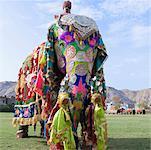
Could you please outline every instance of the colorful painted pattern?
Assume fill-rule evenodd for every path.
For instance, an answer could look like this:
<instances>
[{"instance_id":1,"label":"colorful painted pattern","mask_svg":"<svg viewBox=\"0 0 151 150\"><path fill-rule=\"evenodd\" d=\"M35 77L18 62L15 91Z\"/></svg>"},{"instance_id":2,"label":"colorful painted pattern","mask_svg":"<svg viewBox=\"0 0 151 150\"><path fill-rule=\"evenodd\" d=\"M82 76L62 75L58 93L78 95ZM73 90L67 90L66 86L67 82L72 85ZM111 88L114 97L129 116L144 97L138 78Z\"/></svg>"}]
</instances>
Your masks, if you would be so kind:
<instances>
[{"instance_id":1,"label":"colorful painted pattern","mask_svg":"<svg viewBox=\"0 0 151 150\"><path fill-rule=\"evenodd\" d=\"M65 86L64 90L60 90L60 92L63 91L64 93L65 89L67 93L71 91L71 94L75 97L80 94L82 99L84 100L85 99L88 92L89 92L88 89L91 83L90 84L90 79L95 73L96 75L97 70L100 70L102 64L107 55L106 56L106 51L102 40L100 35L96 32L95 32L81 43L78 40L77 33L73 30L69 31L69 28L64 28L64 30L61 26L55 25L54 26L55 39L57 39L55 43L57 58L59 63L58 63L60 70L68 76L69 87L67 89L67 84L64 84L66 79L66 76L61 83L61 89L63 89L63 85ZM96 62L96 64L93 63ZM59 31L61 30L62 32Z\"/></svg>"},{"instance_id":2,"label":"colorful painted pattern","mask_svg":"<svg viewBox=\"0 0 151 150\"><path fill-rule=\"evenodd\" d=\"M40 118L40 113L38 107L38 103L32 102L32 103L25 105L15 105L14 109L14 113L13 124L14 126L21 125L32 125L36 124L36 123Z\"/></svg>"}]
</instances>

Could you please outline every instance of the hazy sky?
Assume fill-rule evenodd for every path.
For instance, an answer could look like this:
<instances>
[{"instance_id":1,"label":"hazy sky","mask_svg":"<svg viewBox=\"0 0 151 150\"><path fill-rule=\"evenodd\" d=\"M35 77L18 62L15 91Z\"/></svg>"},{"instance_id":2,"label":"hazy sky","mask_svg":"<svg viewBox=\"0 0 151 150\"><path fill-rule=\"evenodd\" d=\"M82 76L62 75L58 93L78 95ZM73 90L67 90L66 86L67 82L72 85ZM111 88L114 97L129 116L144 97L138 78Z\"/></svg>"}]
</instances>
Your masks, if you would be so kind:
<instances>
[{"instance_id":1,"label":"hazy sky","mask_svg":"<svg viewBox=\"0 0 151 150\"><path fill-rule=\"evenodd\" d=\"M119 89L123 89L127 88L132 89L141 89L151 87L151 84L149 84L149 74L151 77L151 73L149 71L149 55L149 48L151 48L151 22L149 22L149 13L151 14L151 0L80 0L72 0L73 4L72 13L84 15L89 16L96 20L103 38L105 44L108 52L109 56L104 66L105 70L105 75L106 81L108 86L112 86ZM0 0L0 81L16 81L19 68L26 57L34 48L42 42L46 40L47 29L50 24L54 21L54 15L62 12L62 6L63 0Z\"/></svg>"}]
</instances>

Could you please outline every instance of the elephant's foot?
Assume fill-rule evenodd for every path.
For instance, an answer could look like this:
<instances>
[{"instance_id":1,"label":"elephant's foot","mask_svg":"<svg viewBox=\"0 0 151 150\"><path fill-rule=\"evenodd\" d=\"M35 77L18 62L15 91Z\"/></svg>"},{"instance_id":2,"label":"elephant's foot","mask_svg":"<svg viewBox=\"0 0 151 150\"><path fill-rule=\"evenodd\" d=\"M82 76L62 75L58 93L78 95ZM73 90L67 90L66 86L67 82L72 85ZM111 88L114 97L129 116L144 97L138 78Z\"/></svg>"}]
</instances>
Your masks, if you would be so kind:
<instances>
[{"instance_id":1,"label":"elephant's foot","mask_svg":"<svg viewBox=\"0 0 151 150\"><path fill-rule=\"evenodd\" d=\"M24 138L28 137L28 125L24 125L26 126L20 126L18 131L16 133L16 138Z\"/></svg>"}]
</instances>

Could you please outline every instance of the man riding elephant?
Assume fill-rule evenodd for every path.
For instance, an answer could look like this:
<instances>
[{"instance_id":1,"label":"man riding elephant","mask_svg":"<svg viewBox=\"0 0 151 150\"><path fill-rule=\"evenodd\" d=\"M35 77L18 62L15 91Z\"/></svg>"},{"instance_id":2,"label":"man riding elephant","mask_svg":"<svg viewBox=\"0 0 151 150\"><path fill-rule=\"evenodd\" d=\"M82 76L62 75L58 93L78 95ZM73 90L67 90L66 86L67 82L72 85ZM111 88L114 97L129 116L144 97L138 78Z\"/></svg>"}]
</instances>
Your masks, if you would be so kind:
<instances>
[{"instance_id":1,"label":"man riding elephant","mask_svg":"<svg viewBox=\"0 0 151 150\"><path fill-rule=\"evenodd\" d=\"M97 116L101 116L105 119L103 114L105 108L106 90L103 69L103 64L107 56L106 50L97 26L94 20L85 16L75 15L70 13L71 7L71 1L65 1L63 7L64 13L58 16L55 16L56 21L48 30L48 41L40 45L29 57L20 70L20 71L17 89L17 100L22 104L16 106L14 123L15 121L21 126L30 124L29 119L32 118L33 122L30 123L33 124L39 119L34 120L36 113L40 114L42 118L47 120L47 126L50 127L50 138L49 143L51 149L60 147L60 149L71 149L69 143L70 139L74 140L72 146L77 150L80 143L78 135L80 131L82 138L82 146L88 146L92 148L105 143L105 142L99 143L99 138L104 138L103 134L106 129L102 127L98 130L99 121L96 121ZM35 111L31 117L30 115L25 119L25 110L32 112L31 107L32 103ZM97 105L93 102L94 96L97 101ZM81 130L77 131L79 124L81 124ZM28 124L24 124L25 120L29 120ZM39 104L40 99L42 102L42 108ZM60 124L64 122L64 126ZM16 116L18 111L20 113ZM37 109L41 109L41 112ZM33 101L30 100L32 97Z\"/></svg>"}]
</instances>

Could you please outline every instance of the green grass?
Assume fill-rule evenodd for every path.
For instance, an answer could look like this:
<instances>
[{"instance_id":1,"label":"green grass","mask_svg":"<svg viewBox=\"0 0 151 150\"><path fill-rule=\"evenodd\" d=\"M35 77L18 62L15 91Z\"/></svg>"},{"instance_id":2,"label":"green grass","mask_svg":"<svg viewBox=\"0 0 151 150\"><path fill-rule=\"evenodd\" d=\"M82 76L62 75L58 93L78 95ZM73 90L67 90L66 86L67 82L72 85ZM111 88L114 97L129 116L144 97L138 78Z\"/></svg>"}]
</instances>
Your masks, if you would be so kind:
<instances>
[{"instance_id":1,"label":"green grass","mask_svg":"<svg viewBox=\"0 0 151 150\"><path fill-rule=\"evenodd\" d=\"M115 150L151 150L151 115L108 115L107 117L108 123L109 141L108 145L108 149Z\"/></svg>"},{"instance_id":2,"label":"green grass","mask_svg":"<svg viewBox=\"0 0 151 150\"><path fill-rule=\"evenodd\" d=\"M0 113L0 150L49 150L49 145L48 147L44 139L39 137L35 137L34 134L33 130L34 130L32 126L30 127L29 128L29 138L17 139L15 133L16 135L17 128L14 128L11 123L13 114L11 113ZM39 136L40 135L39 122L37 125L37 136Z\"/></svg>"},{"instance_id":3,"label":"green grass","mask_svg":"<svg viewBox=\"0 0 151 150\"><path fill-rule=\"evenodd\" d=\"M108 124L108 131L109 135L108 148L110 150L150 150L151 148L151 139L150 141L151 135L151 115L134 115L136 116L130 115L109 115L107 116ZM45 139L38 137L34 137L33 127L29 127L29 133L30 137L29 138L21 139L16 139L15 132L16 134L17 128L13 128L11 124L12 118L12 113L0 113L0 150L48 150L49 146L46 145ZM39 135L39 122L38 124L37 131L37 135Z\"/></svg>"}]
</instances>

